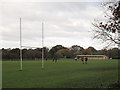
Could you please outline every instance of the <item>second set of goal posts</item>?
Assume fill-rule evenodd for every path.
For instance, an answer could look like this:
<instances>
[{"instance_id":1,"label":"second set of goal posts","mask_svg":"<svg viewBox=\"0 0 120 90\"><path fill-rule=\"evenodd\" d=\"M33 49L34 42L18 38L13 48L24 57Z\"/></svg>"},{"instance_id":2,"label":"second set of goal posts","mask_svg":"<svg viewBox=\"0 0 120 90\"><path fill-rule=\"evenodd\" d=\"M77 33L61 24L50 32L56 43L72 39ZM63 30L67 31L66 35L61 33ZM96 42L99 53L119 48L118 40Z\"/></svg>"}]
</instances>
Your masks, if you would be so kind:
<instances>
[{"instance_id":1,"label":"second set of goal posts","mask_svg":"<svg viewBox=\"0 0 120 90\"><path fill-rule=\"evenodd\" d=\"M86 58L93 60L91 59L102 60L108 60L109 59L108 56L104 55L76 55L75 59L76 57L78 59L82 57L88 57Z\"/></svg>"}]
</instances>

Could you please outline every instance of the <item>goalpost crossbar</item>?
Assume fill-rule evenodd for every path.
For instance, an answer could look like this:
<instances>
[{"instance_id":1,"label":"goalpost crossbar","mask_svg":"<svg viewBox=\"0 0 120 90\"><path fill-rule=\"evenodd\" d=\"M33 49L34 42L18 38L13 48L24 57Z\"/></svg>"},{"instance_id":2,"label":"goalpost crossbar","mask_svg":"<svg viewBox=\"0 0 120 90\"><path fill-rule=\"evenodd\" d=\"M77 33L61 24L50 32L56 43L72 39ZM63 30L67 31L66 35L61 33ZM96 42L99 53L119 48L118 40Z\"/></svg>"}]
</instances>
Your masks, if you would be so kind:
<instances>
[{"instance_id":1,"label":"goalpost crossbar","mask_svg":"<svg viewBox=\"0 0 120 90\"><path fill-rule=\"evenodd\" d=\"M42 47L37 47L25 46L21 46L24 48L40 48Z\"/></svg>"}]
</instances>

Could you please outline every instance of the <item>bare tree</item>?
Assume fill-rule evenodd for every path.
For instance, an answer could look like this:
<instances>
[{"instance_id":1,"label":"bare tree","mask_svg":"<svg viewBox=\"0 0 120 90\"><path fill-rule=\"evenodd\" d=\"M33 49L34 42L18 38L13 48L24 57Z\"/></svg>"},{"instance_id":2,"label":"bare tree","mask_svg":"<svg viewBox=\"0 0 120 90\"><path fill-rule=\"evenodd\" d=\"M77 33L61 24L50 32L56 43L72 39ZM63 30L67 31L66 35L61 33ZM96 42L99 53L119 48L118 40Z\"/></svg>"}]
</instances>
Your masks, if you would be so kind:
<instances>
[{"instance_id":1,"label":"bare tree","mask_svg":"<svg viewBox=\"0 0 120 90\"><path fill-rule=\"evenodd\" d=\"M107 8L107 12L106 10L104 18L105 16L106 20L101 20L103 21L97 20L93 23L92 24L94 27L94 38L101 39L106 42L106 41L108 42L108 46L113 43L119 46L120 48L120 1L118 0L112 0L112 2L106 3L104 3L105 8Z\"/></svg>"}]
</instances>

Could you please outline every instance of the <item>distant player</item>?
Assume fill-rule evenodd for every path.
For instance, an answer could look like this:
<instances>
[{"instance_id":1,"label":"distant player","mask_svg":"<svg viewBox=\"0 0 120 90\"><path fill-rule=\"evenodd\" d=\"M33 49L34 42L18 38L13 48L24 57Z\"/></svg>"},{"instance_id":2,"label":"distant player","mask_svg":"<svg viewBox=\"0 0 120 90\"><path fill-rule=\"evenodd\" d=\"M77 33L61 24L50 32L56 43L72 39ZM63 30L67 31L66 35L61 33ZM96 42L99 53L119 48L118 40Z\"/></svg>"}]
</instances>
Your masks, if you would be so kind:
<instances>
[{"instance_id":1,"label":"distant player","mask_svg":"<svg viewBox=\"0 0 120 90\"><path fill-rule=\"evenodd\" d=\"M55 57L55 62L57 62L57 57Z\"/></svg>"},{"instance_id":2,"label":"distant player","mask_svg":"<svg viewBox=\"0 0 120 90\"><path fill-rule=\"evenodd\" d=\"M54 58L53 56L53 63L55 59Z\"/></svg>"},{"instance_id":3,"label":"distant player","mask_svg":"<svg viewBox=\"0 0 120 90\"><path fill-rule=\"evenodd\" d=\"M54 61L57 62L57 56L56 53L53 57L53 63Z\"/></svg>"},{"instance_id":4,"label":"distant player","mask_svg":"<svg viewBox=\"0 0 120 90\"><path fill-rule=\"evenodd\" d=\"M73 59L76 61L79 59L76 57Z\"/></svg>"},{"instance_id":5,"label":"distant player","mask_svg":"<svg viewBox=\"0 0 120 90\"><path fill-rule=\"evenodd\" d=\"M84 57L81 57L81 60L84 65Z\"/></svg>"},{"instance_id":6,"label":"distant player","mask_svg":"<svg viewBox=\"0 0 120 90\"><path fill-rule=\"evenodd\" d=\"M48 57L46 57L46 62L48 59Z\"/></svg>"},{"instance_id":7,"label":"distant player","mask_svg":"<svg viewBox=\"0 0 120 90\"><path fill-rule=\"evenodd\" d=\"M86 55L85 60L86 65L87 63L87 61L88 59Z\"/></svg>"}]
</instances>

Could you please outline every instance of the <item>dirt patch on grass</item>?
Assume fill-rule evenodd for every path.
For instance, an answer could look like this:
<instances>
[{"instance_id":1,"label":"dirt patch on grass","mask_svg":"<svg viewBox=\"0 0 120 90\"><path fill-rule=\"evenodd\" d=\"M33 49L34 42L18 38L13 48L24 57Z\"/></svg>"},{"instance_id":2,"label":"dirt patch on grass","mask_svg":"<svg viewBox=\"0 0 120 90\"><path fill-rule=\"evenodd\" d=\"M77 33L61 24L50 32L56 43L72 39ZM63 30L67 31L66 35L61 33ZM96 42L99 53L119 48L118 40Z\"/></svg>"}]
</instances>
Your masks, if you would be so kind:
<instances>
[{"instance_id":1,"label":"dirt patch on grass","mask_svg":"<svg viewBox=\"0 0 120 90\"><path fill-rule=\"evenodd\" d=\"M120 68L91 68L86 70L89 70L92 71L90 70L95 71L105 71L116 70L120 70Z\"/></svg>"}]
</instances>

